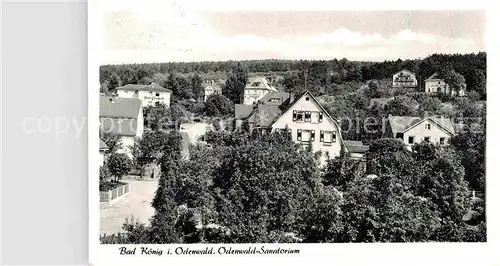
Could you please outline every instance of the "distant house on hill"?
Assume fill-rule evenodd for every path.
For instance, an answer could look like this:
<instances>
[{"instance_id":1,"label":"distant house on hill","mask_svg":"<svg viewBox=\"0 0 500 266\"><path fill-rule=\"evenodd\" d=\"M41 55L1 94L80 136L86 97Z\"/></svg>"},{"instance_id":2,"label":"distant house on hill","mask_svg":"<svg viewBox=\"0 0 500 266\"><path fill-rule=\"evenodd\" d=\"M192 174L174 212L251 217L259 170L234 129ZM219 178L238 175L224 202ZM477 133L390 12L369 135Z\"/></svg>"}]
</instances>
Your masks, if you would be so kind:
<instances>
[{"instance_id":1,"label":"distant house on hill","mask_svg":"<svg viewBox=\"0 0 500 266\"><path fill-rule=\"evenodd\" d=\"M368 152L369 148L369 146L363 144L362 141L344 140L345 147L348 152L350 153L350 157L354 159L359 159L363 158L365 153Z\"/></svg>"},{"instance_id":2,"label":"distant house on hill","mask_svg":"<svg viewBox=\"0 0 500 266\"><path fill-rule=\"evenodd\" d=\"M425 80L425 92L432 95L435 94L443 94L453 96L464 96L465 94L465 89L461 89L457 94L457 91L450 88L450 86L440 77L438 73L435 73Z\"/></svg>"},{"instance_id":3,"label":"distant house on hill","mask_svg":"<svg viewBox=\"0 0 500 266\"><path fill-rule=\"evenodd\" d=\"M392 82L392 87L397 88L416 88L418 84L416 76L413 72L412 72L408 70L404 69L397 72L393 75Z\"/></svg>"},{"instance_id":4,"label":"distant house on hill","mask_svg":"<svg viewBox=\"0 0 500 266\"><path fill-rule=\"evenodd\" d=\"M389 97L391 98L374 98L370 99L369 108L370 108L376 105L380 105L381 107L385 107L390 101L394 100L394 97Z\"/></svg>"},{"instance_id":5,"label":"distant house on hill","mask_svg":"<svg viewBox=\"0 0 500 266\"><path fill-rule=\"evenodd\" d=\"M121 137L122 148L118 152L124 153L131 157L132 157L131 149L134 144L134 138L141 138L144 130L144 126L142 106L141 100L134 98L123 98L100 96L100 112L99 116L100 120L100 128L105 132L109 132L117 134Z\"/></svg>"},{"instance_id":6,"label":"distant house on hill","mask_svg":"<svg viewBox=\"0 0 500 266\"><path fill-rule=\"evenodd\" d=\"M214 80L211 80L204 82L202 85L204 89L204 94L203 101L206 102L207 98L211 95L222 95L222 88L219 83Z\"/></svg>"},{"instance_id":7,"label":"distant house on hill","mask_svg":"<svg viewBox=\"0 0 500 266\"><path fill-rule=\"evenodd\" d=\"M130 84L116 88L118 97L123 98L135 98L141 100L143 107L150 106L158 106L162 103L168 107L170 106L170 102L172 91L161 86L155 83L151 83L150 85Z\"/></svg>"},{"instance_id":8,"label":"distant house on hill","mask_svg":"<svg viewBox=\"0 0 500 266\"><path fill-rule=\"evenodd\" d=\"M447 145L451 137L455 135L454 126L449 118L431 116L422 118L418 117L396 116L389 115L388 120L389 127L387 131L391 137L402 140L407 145L411 145L425 141L428 142L440 145Z\"/></svg>"},{"instance_id":9,"label":"distant house on hill","mask_svg":"<svg viewBox=\"0 0 500 266\"><path fill-rule=\"evenodd\" d=\"M276 88L270 85L266 78L262 77L250 77L248 80L244 90L243 100L243 104L252 105L256 103L265 96L268 92L277 92Z\"/></svg>"}]
</instances>

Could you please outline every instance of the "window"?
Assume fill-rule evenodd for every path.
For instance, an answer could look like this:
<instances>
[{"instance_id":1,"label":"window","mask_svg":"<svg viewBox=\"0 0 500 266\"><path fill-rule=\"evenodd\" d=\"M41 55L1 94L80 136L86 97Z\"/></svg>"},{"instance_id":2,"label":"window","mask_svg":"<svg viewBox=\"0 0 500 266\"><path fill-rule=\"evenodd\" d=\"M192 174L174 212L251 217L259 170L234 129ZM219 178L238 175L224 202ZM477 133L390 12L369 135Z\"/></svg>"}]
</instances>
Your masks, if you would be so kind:
<instances>
[{"instance_id":1,"label":"window","mask_svg":"<svg viewBox=\"0 0 500 266\"><path fill-rule=\"evenodd\" d=\"M321 130L320 133L320 142L325 142L323 143L327 144L331 143L336 142L336 135L334 131L325 131Z\"/></svg>"},{"instance_id":2,"label":"window","mask_svg":"<svg viewBox=\"0 0 500 266\"><path fill-rule=\"evenodd\" d=\"M280 102L280 99L278 98L272 98L271 97L270 102L274 102L275 103Z\"/></svg>"},{"instance_id":3,"label":"window","mask_svg":"<svg viewBox=\"0 0 500 266\"><path fill-rule=\"evenodd\" d=\"M304 122L304 111L300 111L294 110L293 113L293 121L296 122Z\"/></svg>"},{"instance_id":4,"label":"window","mask_svg":"<svg viewBox=\"0 0 500 266\"><path fill-rule=\"evenodd\" d=\"M158 101L154 103L155 107L159 107L160 105L160 103Z\"/></svg>"},{"instance_id":5,"label":"window","mask_svg":"<svg viewBox=\"0 0 500 266\"><path fill-rule=\"evenodd\" d=\"M440 145L445 145L446 138L445 137L441 137L440 140Z\"/></svg>"},{"instance_id":6,"label":"window","mask_svg":"<svg viewBox=\"0 0 500 266\"><path fill-rule=\"evenodd\" d=\"M305 116L304 114L305 119L305 122L311 122L311 112L309 111L305 111Z\"/></svg>"},{"instance_id":7,"label":"window","mask_svg":"<svg viewBox=\"0 0 500 266\"><path fill-rule=\"evenodd\" d=\"M319 121L319 112L315 111L312 111L310 115L310 122L313 123L318 123Z\"/></svg>"},{"instance_id":8,"label":"window","mask_svg":"<svg viewBox=\"0 0 500 266\"><path fill-rule=\"evenodd\" d=\"M160 96L160 93L157 93L155 94L157 98L158 97Z\"/></svg>"},{"instance_id":9,"label":"window","mask_svg":"<svg viewBox=\"0 0 500 266\"><path fill-rule=\"evenodd\" d=\"M414 142L414 136L409 136L408 138L408 142L409 144L413 144Z\"/></svg>"},{"instance_id":10,"label":"window","mask_svg":"<svg viewBox=\"0 0 500 266\"><path fill-rule=\"evenodd\" d=\"M424 137L424 141L426 142L430 142L430 137Z\"/></svg>"},{"instance_id":11,"label":"window","mask_svg":"<svg viewBox=\"0 0 500 266\"><path fill-rule=\"evenodd\" d=\"M150 91L151 92L149 92L151 96L153 92Z\"/></svg>"},{"instance_id":12,"label":"window","mask_svg":"<svg viewBox=\"0 0 500 266\"><path fill-rule=\"evenodd\" d=\"M298 141L307 142L314 142L315 138L315 131L313 130L302 130L298 129L297 132L297 139Z\"/></svg>"},{"instance_id":13,"label":"window","mask_svg":"<svg viewBox=\"0 0 500 266\"><path fill-rule=\"evenodd\" d=\"M430 124L426 124L425 127L425 129L430 130L431 129L431 125Z\"/></svg>"},{"instance_id":14,"label":"window","mask_svg":"<svg viewBox=\"0 0 500 266\"><path fill-rule=\"evenodd\" d=\"M304 98L307 100L305 101L309 101L309 97Z\"/></svg>"},{"instance_id":15,"label":"window","mask_svg":"<svg viewBox=\"0 0 500 266\"><path fill-rule=\"evenodd\" d=\"M320 124L323 120L323 112L319 112L319 122Z\"/></svg>"}]
</instances>

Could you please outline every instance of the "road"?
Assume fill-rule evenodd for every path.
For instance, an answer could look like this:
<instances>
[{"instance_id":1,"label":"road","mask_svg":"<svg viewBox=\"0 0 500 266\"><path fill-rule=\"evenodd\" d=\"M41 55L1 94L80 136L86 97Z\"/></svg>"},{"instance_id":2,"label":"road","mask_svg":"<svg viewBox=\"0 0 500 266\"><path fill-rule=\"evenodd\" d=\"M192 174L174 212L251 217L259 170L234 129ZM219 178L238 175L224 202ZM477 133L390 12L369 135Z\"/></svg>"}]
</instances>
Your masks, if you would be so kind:
<instances>
[{"instance_id":1,"label":"road","mask_svg":"<svg viewBox=\"0 0 500 266\"><path fill-rule=\"evenodd\" d=\"M100 207L100 234L111 234L119 232L123 232L122 226L125 221L125 218L134 216L133 217L145 223L149 223L149 219L154 215L154 209L151 205L152 200L158 186L158 180L150 181L136 181L130 180L130 194L121 199L110 207Z\"/></svg>"}]
</instances>

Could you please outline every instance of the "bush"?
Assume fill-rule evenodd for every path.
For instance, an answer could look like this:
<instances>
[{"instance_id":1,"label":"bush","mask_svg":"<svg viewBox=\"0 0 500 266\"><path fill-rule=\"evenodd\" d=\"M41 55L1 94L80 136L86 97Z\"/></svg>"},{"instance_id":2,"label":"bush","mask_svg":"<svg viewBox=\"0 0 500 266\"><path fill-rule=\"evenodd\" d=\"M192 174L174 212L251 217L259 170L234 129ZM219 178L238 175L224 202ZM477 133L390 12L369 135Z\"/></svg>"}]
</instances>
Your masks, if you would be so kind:
<instances>
[{"instance_id":1,"label":"bush","mask_svg":"<svg viewBox=\"0 0 500 266\"><path fill-rule=\"evenodd\" d=\"M128 156L124 154L120 153L113 153L109 156L107 164L108 163L109 172L115 177L115 181L117 182L119 180L132 169L132 162Z\"/></svg>"}]
</instances>

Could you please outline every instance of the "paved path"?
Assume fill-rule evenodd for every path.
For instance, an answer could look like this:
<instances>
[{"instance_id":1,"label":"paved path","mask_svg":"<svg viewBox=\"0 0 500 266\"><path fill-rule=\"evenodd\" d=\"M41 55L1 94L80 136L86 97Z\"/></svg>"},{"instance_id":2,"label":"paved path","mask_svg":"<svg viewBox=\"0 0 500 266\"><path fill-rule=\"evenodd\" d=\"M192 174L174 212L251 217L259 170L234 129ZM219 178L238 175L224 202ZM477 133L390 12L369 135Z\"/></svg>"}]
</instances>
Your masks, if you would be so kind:
<instances>
[{"instance_id":1,"label":"paved path","mask_svg":"<svg viewBox=\"0 0 500 266\"><path fill-rule=\"evenodd\" d=\"M151 207L151 203L156 191L158 185L158 181L135 181L129 180L131 193L130 194L121 199L110 207L100 207L100 234L110 234L119 232L123 232L122 226L126 217L133 217L145 223L149 223L149 218L154 215L154 208Z\"/></svg>"}]
</instances>

